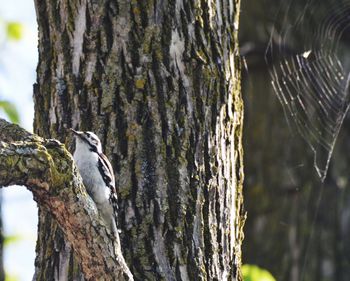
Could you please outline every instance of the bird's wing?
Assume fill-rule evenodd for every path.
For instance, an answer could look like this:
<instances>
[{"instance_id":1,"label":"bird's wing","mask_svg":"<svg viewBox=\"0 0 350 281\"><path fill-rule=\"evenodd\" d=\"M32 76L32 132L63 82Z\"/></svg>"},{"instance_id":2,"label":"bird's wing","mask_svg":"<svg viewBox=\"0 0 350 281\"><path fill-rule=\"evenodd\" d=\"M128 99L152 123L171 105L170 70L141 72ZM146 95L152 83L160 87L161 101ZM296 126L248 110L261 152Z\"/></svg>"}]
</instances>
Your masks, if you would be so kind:
<instances>
[{"instance_id":1,"label":"bird's wing","mask_svg":"<svg viewBox=\"0 0 350 281\"><path fill-rule=\"evenodd\" d=\"M103 175L103 179L108 187L110 188L110 193L109 200L113 207L113 209L117 219L118 209L118 199L115 186L115 179L113 169L109 161L105 155L101 153L99 158L99 164L98 166L100 170L101 175Z\"/></svg>"},{"instance_id":2,"label":"bird's wing","mask_svg":"<svg viewBox=\"0 0 350 281\"><path fill-rule=\"evenodd\" d=\"M100 155L99 153L99 161L98 166L100 170L101 175L103 175L103 179L107 185L111 188L111 192L116 192L115 185L115 181L113 169L110 163L105 155L101 153Z\"/></svg>"}]
</instances>

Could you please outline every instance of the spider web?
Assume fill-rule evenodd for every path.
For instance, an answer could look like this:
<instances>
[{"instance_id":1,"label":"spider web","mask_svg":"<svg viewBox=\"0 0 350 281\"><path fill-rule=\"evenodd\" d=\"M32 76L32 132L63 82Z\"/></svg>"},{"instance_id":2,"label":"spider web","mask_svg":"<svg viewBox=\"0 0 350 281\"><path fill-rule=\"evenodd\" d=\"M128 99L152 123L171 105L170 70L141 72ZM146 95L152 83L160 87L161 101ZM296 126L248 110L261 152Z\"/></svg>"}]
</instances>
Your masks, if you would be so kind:
<instances>
[{"instance_id":1,"label":"spider web","mask_svg":"<svg viewBox=\"0 0 350 281\"><path fill-rule=\"evenodd\" d=\"M278 32L277 27L272 28L270 40L265 57L270 67L270 74L273 88L282 106L289 125L293 129L305 140L312 150L314 157L314 166L321 181L325 179L336 140L349 107L350 100L349 95L349 59L347 59L345 47L338 42L345 40L347 34L350 30L350 3L334 3L333 7L339 6L336 10L324 9L328 14L319 19L314 19L312 15L312 9L318 2L308 1L302 13L291 19L286 16L293 13L289 12L293 1L285 8L286 12L282 21L283 32ZM311 30L308 26L316 26L311 21L319 21L316 30ZM303 42L298 47L290 42ZM307 35L302 35L305 29Z\"/></svg>"}]
</instances>

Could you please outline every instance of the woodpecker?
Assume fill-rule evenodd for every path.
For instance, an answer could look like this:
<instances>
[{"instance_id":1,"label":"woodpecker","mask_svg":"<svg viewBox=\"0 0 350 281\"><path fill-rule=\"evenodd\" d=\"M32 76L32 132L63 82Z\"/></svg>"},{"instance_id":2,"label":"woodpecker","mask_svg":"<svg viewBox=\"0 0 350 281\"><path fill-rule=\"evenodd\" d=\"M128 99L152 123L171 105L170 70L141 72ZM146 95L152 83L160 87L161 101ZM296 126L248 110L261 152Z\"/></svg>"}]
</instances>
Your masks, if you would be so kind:
<instances>
[{"instance_id":1,"label":"woodpecker","mask_svg":"<svg viewBox=\"0 0 350 281\"><path fill-rule=\"evenodd\" d=\"M117 232L117 214L118 208L114 174L112 167L106 156L102 153L102 146L100 141L96 134L88 131L87 132L71 130L75 134L76 144L75 151L73 157L88 193L95 203L100 214L106 225L115 236Z\"/></svg>"}]
</instances>

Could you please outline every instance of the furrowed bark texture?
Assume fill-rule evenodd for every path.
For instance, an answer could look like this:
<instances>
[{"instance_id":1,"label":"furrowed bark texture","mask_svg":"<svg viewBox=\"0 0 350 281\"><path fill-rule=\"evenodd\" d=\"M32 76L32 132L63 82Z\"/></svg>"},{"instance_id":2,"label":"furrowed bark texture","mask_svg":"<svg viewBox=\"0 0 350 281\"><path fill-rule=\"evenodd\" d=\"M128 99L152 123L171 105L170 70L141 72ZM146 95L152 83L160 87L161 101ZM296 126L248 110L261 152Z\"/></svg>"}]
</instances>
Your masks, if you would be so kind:
<instances>
[{"instance_id":1,"label":"furrowed bark texture","mask_svg":"<svg viewBox=\"0 0 350 281\"><path fill-rule=\"evenodd\" d=\"M36 0L39 28L39 51L38 80L35 86L35 131L40 135L64 140L66 129L70 127L94 131L101 137L105 151L114 168L119 191L121 242L124 255L136 280L235 280L239 274L243 220L241 211L243 174L241 141L243 108L240 92L237 32L238 24L239 2L227 0L221 1L107 1L54 1ZM37 270L55 272L60 270L62 261L70 262L60 254L64 252L68 258L72 254L66 251L58 229L42 209L40 213ZM69 275L70 269L67 280L77 280L79 275ZM48 251L56 250L56 255L48 258Z\"/></svg>"},{"instance_id":2,"label":"furrowed bark texture","mask_svg":"<svg viewBox=\"0 0 350 281\"><path fill-rule=\"evenodd\" d=\"M99 220L96 208L86 192L71 156L62 144L55 140L46 140L30 134L17 126L0 119L0 186L19 185L25 185L33 194L34 199L40 207L49 211L58 223L65 234L66 239L70 242L78 257L86 280L129 280L133 280L121 254L119 240L109 243L113 240ZM64 280L58 273L56 275L59 280ZM32 279L37 280L36 276Z\"/></svg>"}]
</instances>

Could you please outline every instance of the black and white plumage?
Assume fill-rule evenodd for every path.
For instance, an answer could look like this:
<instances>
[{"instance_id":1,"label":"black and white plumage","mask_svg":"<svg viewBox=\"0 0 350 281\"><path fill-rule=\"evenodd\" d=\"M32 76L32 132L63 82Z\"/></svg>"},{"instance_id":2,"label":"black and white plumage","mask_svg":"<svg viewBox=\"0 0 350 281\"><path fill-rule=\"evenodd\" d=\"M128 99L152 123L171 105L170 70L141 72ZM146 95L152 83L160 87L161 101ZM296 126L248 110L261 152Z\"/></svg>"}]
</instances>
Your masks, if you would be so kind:
<instances>
[{"instance_id":1,"label":"black and white plumage","mask_svg":"<svg viewBox=\"0 0 350 281\"><path fill-rule=\"evenodd\" d=\"M102 146L98 137L94 133L87 131L85 132L72 130L76 137L76 148L73 156L88 193L95 203L100 214L110 231L116 234L117 232L117 214L118 208L114 174L112 167L106 156L102 153Z\"/></svg>"}]
</instances>

